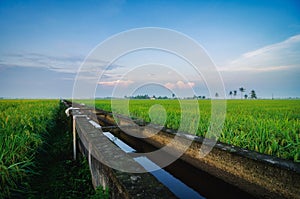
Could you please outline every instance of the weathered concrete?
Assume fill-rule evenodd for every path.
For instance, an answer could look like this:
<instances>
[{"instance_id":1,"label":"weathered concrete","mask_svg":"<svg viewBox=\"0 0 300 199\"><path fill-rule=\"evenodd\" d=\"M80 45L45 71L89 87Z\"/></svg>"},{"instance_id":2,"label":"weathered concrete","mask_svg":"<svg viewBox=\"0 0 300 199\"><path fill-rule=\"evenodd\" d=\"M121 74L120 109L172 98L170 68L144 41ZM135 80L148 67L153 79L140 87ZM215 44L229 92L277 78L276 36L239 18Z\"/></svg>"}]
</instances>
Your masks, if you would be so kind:
<instances>
[{"instance_id":1,"label":"weathered concrete","mask_svg":"<svg viewBox=\"0 0 300 199\"><path fill-rule=\"evenodd\" d=\"M104 187L108 187L112 198L176 198L166 187L159 182L149 173L127 173L116 170L106 165L106 163L113 165L118 163L113 159L118 158L122 165L114 165L117 166L121 166L126 167L130 166L135 168L137 172L144 171L144 169L127 154L117 147L105 136L103 134L101 129L97 129L84 117L76 117L76 127L80 149L88 158L94 186L96 187L100 185ZM79 114L79 111L74 111L73 114Z\"/></svg>"}]
</instances>

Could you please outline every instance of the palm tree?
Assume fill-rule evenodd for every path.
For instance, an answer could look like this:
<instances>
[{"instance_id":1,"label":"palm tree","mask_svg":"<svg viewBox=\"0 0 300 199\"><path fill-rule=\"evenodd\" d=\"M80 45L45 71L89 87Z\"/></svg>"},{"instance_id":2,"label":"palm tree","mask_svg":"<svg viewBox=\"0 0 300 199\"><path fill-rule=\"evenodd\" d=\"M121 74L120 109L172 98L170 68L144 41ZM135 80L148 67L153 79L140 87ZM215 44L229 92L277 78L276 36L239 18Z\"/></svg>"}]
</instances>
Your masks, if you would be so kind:
<instances>
[{"instance_id":1,"label":"palm tree","mask_svg":"<svg viewBox=\"0 0 300 199\"><path fill-rule=\"evenodd\" d=\"M230 90L229 94L231 97L232 99L233 92L231 91Z\"/></svg>"},{"instance_id":2,"label":"palm tree","mask_svg":"<svg viewBox=\"0 0 300 199\"><path fill-rule=\"evenodd\" d=\"M257 99L256 92L253 90L251 90L250 95L251 98L253 99Z\"/></svg>"},{"instance_id":3,"label":"palm tree","mask_svg":"<svg viewBox=\"0 0 300 199\"><path fill-rule=\"evenodd\" d=\"M243 92L247 91L246 90L245 88L241 87L240 86L239 90L241 93L241 100L243 97Z\"/></svg>"},{"instance_id":4,"label":"palm tree","mask_svg":"<svg viewBox=\"0 0 300 199\"><path fill-rule=\"evenodd\" d=\"M234 97L235 96L237 95L237 91L235 89L233 92Z\"/></svg>"}]
</instances>

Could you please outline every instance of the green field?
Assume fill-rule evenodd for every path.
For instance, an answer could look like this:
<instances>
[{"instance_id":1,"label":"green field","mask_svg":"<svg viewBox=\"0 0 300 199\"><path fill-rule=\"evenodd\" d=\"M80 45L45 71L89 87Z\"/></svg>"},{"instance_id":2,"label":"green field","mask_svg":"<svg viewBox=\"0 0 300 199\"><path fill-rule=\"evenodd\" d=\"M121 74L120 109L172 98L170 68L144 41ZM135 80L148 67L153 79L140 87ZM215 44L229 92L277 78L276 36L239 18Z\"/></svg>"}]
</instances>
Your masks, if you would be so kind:
<instances>
[{"instance_id":1,"label":"green field","mask_svg":"<svg viewBox=\"0 0 300 199\"><path fill-rule=\"evenodd\" d=\"M0 174L1 178L0 187L1 188L0 197L4 196L8 196L10 192L25 190L32 176L36 176L36 157L43 149L42 145L45 144L45 140L53 137L50 130L57 128L56 123L57 119L62 118L57 113L64 114L58 100L0 100ZM219 138L221 142L238 146L263 153L295 161L300 163L300 100L227 100L227 108L226 117L222 132ZM179 129L182 122L184 124L181 129L188 133L190 128L194 124L196 111L192 107L192 100L183 100L182 104L186 104L188 120L182 117L181 107L178 100L175 99L171 100L130 100L129 105L130 117L134 118L138 118L174 129ZM58 165L67 165L68 160L67 156L71 156L71 136L67 129L66 122L62 124L66 128L63 134L56 134L57 139L65 143L60 143L59 145L47 143L48 148L55 151L51 153L59 163ZM197 133L198 136L205 136L209 128L211 120L211 100L194 101L200 110L200 118ZM60 174L56 169L53 162L53 172L49 178L54 179L51 186L56 186L57 180L52 176L58 173L57 178L71 168L72 170L70 177L69 182L74 181L69 189L72 191L72 186L79 190L81 185L77 183L78 180L82 181L81 177L74 177L79 169L76 167L68 167L61 169ZM96 100L95 104L97 108L111 111L111 100ZM116 112L127 115L123 105L124 100L115 100L116 108ZM166 121L163 120L162 107L166 110ZM48 159L51 155L45 159L45 165L49 165ZM156 107L158 111L152 111L152 107ZM45 185L48 185L50 181L46 179ZM87 104L91 104L91 101L83 101ZM64 154L62 158L59 154ZM58 129L64 129L62 126ZM63 135L67 138L63 139ZM65 154L61 151L66 151Z\"/></svg>"},{"instance_id":2,"label":"green field","mask_svg":"<svg viewBox=\"0 0 300 199\"><path fill-rule=\"evenodd\" d=\"M10 191L14 191L23 182L25 182L28 177L35 173L33 169L35 165L34 160L37 150L43 143L43 137L47 134L48 130L53 124L59 105L58 100L0 100L0 158L1 194L8 196Z\"/></svg>"},{"instance_id":3,"label":"green field","mask_svg":"<svg viewBox=\"0 0 300 199\"><path fill-rule=\"evenodd\" d=\"M222 132L219 138L219 141L263 153L300 162L300 100L227 100L227 108L226 117ZM181 122L181 109L178 100L130 100L129 103L130 116L133 118L140 118L150 123L149 110L152 105L159 104L165 108L167 116L165 124L160 118L158 113L158 119L152 117L152 122L165 126L169 128L178 129ZM197 136L204 136L209 128L211 115L211 100L199 100L200 119L197 132ZM96 108L111 111L111 100L96 100L95 103ZM119 113L126 114L126 112L121 106L113 110ZM189 123L183 125L183 129L188 133ZM122 100L114 100L115 104L122 104ZM190 114L192 115L196 112L190 109ZM188 99L184 103L189 104Z\"/></svg>"},{"instance_id":4,"label":"green field","mask_svg":"<svg viewBox=\"0 0 300 199\"><path fill-rule=\"evenodd\" d=\"M86 159L79 153L76 161L73 160L72 145L72 134L70 131L69 121L64 112L65 106L57 100L0 100L0 193L0 198L89 198L103 193L101 192L95 193L92 183L89 167Z\"/></svg>"}]
</instances>

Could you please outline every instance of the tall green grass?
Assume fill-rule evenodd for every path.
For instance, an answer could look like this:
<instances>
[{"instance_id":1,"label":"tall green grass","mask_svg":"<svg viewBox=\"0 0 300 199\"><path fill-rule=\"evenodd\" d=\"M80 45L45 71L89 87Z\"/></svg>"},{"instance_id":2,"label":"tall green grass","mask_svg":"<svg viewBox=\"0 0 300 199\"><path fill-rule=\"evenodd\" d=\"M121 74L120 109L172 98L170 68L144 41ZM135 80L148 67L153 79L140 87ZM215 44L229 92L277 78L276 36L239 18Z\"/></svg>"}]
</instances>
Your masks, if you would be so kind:
<instances>
[{"instance_id":1,"label":"tall green grass","mask_svg":"<svg viewBox=\"0 0 300 199\"><path fill-rule=\"evenodd\" d=\"M262 153L273 155L278 157L292 160L296 162L300 162L300 100L227 100L227 110L225 122L219 140L224 143L230 144ZM157 123L170 128L178 129L181 123L181 110L179 101L175 100L130 100L129 104L130 116L134 118L140 118L148 122L151 121L149 114L150 107L155 104L159 104L163 106L167 113L167 118L165 123ZM197 134L199 136L203 136L207 133L211 119L211 100L199 100L200 119ZM98 108L111 111L111 100L96 100L94 105ZM122 106L118 106L117 113L126 114ZM192 108L189 112L192 115L196 113ZM188 124L185 124L186 131L188 132ZM121 104L121 100L113 102ZM91 102L85 101L88 105Z\"/></svg>"},{"instance_id":2,"label":"tall green grass","mask_svg":"<svg viewBox=\"0 0 300 199\"><path fill-rule=\"evenodd\" d=\"M47 134L49 128L54 125L54 120L59 107L59 103L58 100L0 100L0 173L1 179L0 186L1 190L0 194L0 198L9 197L11 192L19 192L23 190L19 187L26 187L27 178L33 174L34 174L34 159L37 152L43 141L43 136Z\"/></svg>"}]
</instances>

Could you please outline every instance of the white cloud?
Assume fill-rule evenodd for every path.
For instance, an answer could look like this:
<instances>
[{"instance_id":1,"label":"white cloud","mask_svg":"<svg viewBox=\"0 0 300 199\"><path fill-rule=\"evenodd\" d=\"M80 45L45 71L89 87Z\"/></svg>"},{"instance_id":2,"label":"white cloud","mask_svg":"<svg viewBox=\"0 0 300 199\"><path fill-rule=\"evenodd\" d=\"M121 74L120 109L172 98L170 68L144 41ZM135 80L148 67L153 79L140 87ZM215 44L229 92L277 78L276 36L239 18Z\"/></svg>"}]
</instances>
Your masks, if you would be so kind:
<instances>
[{"instance_id":1,"label":"white cloud","mask_svg":"<svg viewBox=\"0 0 300 199\"><path fill-rule=\"evenodd\" d=\"M80 65L83 60L81 57L77 56L51 56L38 53L13 53L11 54L7 54L2 56L2 60L0 62L0 66L5 67L22 67L39 68L43 68L58 72L69 73L76 73Z\"/></svg>"},{"instance_id":2,"label":"white cloud","mask_svg":"<svg viewBox=\"0 0 300 199\"><path fill-rule=\"evenodd\" d=\"M131 80L116 80L114 81L102 81L97 83L100 85L112 87L110 86L122 86L126 87L131 84L135 82Z\"/></svg>"},{"instance_id":3,"label":"white cloud","mask_svg":"<svg viewBox=\"0 0 300 199\"><path fill-rule=\"evenodd\" d=\"M170 83L169 82L164 85L164 86L169 89L171 90L175 88L176 86L176 84Z\"/></svg>"},{"instance_id":4,"label":"white cloud","mask_svg":"<svg viewBox=\"0 0 300 199\"><path fill-rule=\"evenodd\" d=\"M122 66L114 64L106 68L108 62L103 60L95 59L87 58L89 59L84 60L84 56L74 56L76 55L68 56L63 56L59 55L55 56L48 55L37 53L13 53L11 54L7 54L2 56L0 60L0 67L21 67L40 68L44 68L53 71L63 73L77 73L79 68L85 60L84 67L85 68L81 68L81 72L89 72L94 74L103 70L107 70L107 71L122 67Z\"/></svg>"},{"instance_id":5,"label":"white cloud","mask_svg":"<svg viewBox=\"0 0 300 199\"><path fill-rule=\"evenodd\" d=\"M264 47L244 54L240 57L232 61L228 66L219 68L220 71L271 71L286 70L295 68L300 66L300 34L291 37L281 42L270 45Z\"/></svg>"},{"instance_id":6,"label":"white cloud","mask_svg":"<svg viewBox=\"0 0 300 199\"><path fill-rule=\"evenodd\" d=\"M179 89L184 89L191 88L195 86L195 83L193 82L189 82L185 83L182 81L177 81L176 83L172 83L168 82L164 85L165 87L171 90L172 89L178 88Z\"/></svg>"}]
</instances>

